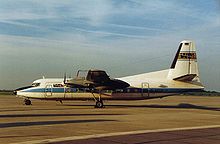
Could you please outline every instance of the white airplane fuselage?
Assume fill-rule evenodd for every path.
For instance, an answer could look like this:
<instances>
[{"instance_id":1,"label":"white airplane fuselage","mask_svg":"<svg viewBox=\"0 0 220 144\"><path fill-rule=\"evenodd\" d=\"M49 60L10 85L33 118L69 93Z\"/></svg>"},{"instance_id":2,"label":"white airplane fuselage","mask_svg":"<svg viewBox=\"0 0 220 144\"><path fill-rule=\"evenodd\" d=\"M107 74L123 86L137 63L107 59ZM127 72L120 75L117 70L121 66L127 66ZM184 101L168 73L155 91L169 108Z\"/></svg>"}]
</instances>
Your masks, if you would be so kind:
<instances>
[{"instance_id":1,"label":"white airplane fuselage","mask_svg":"<svg viewBox=\"0 0 220 144\"><path fill-rule=\"evenodd\" d=\"M159 71L141 74L119 78L117 79L127 82L131 86L124 89L117 89L113 91L107 90L103 92L101 96L103 100L138 100L155 98L182 93L200 91L204 89L204 88L200 82L199 78L195 46L192 41L181 41L179 48L170 69ZM21 89L16 92L17 95L25 98L32 99L59 100L83 100L94 99L94 96L99 98L99 94L88 92L88 88L80 88L66 87L63 82L63 78L51 78L49 79L40 79L33 82L32 87Z\"/></svg>"},{"instance_id":2,"label":"white airplane fuselage","mask_svg":"<svg viewBox=\"0 0 220 144\"><path fill-rule=\"evenodd\" d=\"M204 88L202 87L197 87L192 84L185 84L181 82L171 81L160 81L159 86L160 87L149 87L151 86L150 79L148 82L144 82L140 83L140 87L131 87L124 89L120 89L113 91L105 91L102 95L102 99L105 100L138 100L147 99L166 96L171 95L173 95L186 92L193 92L200 91ZM63 80L62 78L60 79L40 79L34 82L34 83L39 82L40 84L39 86L35 87L28 88L20 91L17 91L17 95L22 97L29 98L37 99L56 100L86 100L93 99L93 95L91 92L87 92L87 88L75 88L65 87L63 84ZM181 87L168 87L171 86L177 86L175 85L183 86ZM98 97L98 94L94 93L95 96ZM156 83L155 79L153 82Z\"/></svg>"}]
</instances>

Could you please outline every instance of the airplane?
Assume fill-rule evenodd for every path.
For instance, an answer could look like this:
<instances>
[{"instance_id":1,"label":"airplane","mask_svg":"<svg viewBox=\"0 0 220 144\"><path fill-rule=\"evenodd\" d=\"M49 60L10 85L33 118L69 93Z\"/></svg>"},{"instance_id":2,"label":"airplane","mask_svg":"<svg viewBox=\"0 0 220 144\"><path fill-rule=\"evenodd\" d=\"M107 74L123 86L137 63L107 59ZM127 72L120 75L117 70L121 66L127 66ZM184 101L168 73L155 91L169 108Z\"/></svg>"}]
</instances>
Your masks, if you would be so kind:
<instances>
[{"instance_id":1,"label":"airplane","mask_svg":"<svg viewBox=\"0 0 220 144\"><path fill-rule=\"evenodd\" d=\"M55 100L61 102L65 100L95 100L96 104L95 105L96 108L104 108L103 100L141 100L148 99L161 98L173 95L189 92L199 92L204 91L204 87L201 82L199 76L195 43L190 40L184 40L180 42L178 49L171 65L169 69L153 72L140 74L129 76L113 79L109 78L105 71L101 70L86 70L88 71L79 70L77 74L76 78L66 78L66 76L63 78L47 78L39 79L34 81L31 86L19 88L14 91L14 94L20 97L24 97L24 105L30 105L32 104L30 99L51 100ZM80 76L84 71L86 76Z\"/></svg>"}]
</instances>

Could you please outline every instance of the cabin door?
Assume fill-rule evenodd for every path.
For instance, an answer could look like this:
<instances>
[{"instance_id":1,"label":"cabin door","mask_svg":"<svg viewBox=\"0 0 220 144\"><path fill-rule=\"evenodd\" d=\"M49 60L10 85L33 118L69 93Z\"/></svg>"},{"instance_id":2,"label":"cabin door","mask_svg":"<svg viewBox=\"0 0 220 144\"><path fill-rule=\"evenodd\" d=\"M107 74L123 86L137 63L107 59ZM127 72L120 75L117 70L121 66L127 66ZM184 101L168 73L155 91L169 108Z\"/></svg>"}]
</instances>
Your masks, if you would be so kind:
<instances>
[{"instance_id":1,"label":"cabin door","mask_svg":"<svg viewBox=\"0 0 220 144\"><path fill-rule=\"evenodd\" d=\"M149 97L150 95L150 91L149 93L150 89L150 86L148 82L142 82L141 87L142 85L142 93L141 91L142 97Z\"/></svg>"},{"instance_id":2,"label":"cabin door","mask_svg":"<svg viewBox=\"0 0 220 144\"><path fill-rule=\"evenodd\" d=\"M46 85L45 90L45 96L47 97L48 96L52 96L52 85Z\"/></svg>"}]
</instances>

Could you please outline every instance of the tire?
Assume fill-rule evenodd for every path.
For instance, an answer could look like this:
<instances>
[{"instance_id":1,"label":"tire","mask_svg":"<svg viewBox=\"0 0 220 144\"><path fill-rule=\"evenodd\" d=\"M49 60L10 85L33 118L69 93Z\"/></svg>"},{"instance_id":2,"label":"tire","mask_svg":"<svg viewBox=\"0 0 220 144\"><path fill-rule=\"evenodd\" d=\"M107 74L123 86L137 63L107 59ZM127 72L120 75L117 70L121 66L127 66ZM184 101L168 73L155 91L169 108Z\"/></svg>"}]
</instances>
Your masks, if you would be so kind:
<instances>
[{"instance_id":1,"label":"tire","mask_svg":"<svg viewBox=\"0 0 220 144\"><path fill-rule=\"evenodd\" d=\"M31 100L27 99L24 100L25 105L32 105L31 102Z\"/></svg>"},{"instance_id":2,"label":"tire","mask_svg":"<svg viewBox=\"0 0 220 144\"><path fill-rule=\"evenodd\" d=\"M95 107L96 108L103 108L103 102L101 101L97 101Z\"/></svg>"}]
</instances>

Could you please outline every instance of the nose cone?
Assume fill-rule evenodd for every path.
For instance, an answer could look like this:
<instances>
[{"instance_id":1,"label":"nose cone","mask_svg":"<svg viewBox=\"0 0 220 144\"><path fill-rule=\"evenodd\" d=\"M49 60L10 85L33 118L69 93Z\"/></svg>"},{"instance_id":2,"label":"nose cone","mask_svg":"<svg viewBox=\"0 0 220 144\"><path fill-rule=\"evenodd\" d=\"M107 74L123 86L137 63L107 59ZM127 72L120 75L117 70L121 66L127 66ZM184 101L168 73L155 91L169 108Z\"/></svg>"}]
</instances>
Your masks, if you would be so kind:
<instances>
[{"instance_id":1,"label":"nose cone","mask_svg":"<svg viewBox=\"0 0 220 144\"><path fill-rule=\"evenodd\" d=\"M34 87L32 86L26 86L24 87L18 88L13 91L13 94L19 96L24 96L24 92L23 91L27 89Z\"/></svg>"}]
</instances>

